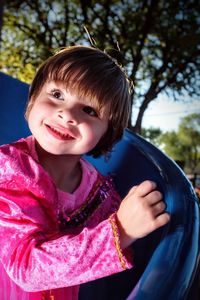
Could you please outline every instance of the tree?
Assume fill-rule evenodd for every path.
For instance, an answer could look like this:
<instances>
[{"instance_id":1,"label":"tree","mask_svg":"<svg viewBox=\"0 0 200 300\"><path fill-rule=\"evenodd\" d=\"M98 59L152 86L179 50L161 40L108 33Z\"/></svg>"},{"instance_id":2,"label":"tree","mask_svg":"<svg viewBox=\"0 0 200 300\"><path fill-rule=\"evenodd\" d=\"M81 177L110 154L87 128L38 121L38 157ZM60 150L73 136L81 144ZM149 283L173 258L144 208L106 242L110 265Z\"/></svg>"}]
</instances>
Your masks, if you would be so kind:
<instances>
[{"instance_id":1,"label":"tree","mask_svg":"<svg viewBox=\"0 0 200 300\"><path fill-rule=\"evenodd\" d=\"M1 32L3 21L3 12L4 0L0 0L0 44L1 42Z\"/></svg>"},{"instance_id":2,"label":"tree","mask_svg":"<svg viewBox=\"0 0 200 300\"><path fill-rule=\"evenodd\" d=\"M2 32L2 44L1 51L0 68L7 73L19 79L30 83L38 66L55 51L59 48L70 44L81 43L81 33L79 29L80 25L78 22L76 24L77 17L82 14L78 8L77 10L74 2L65 0L60 1L42 0L29 1L17 0L9 1L4 5L4 24ZM14 52L14 56L10 54Z\"/></svg>"},{"instance_id":3,"label":"tree","mask_svg":"<svg viewBox=\"0 0 200 300\"><path fill-rule=\"evenodd\" d=\"M162 132L160 128L151 127L147 129L146 128L142 128L141 133L142 136L146 139L153 144L158 147L160 146L160 137L162 134Z\"/></svg>"},{"instance_id":4,"label":"tree","mask_svg":"<svg viewBox=\"0 0 200 300\"><path fill-rule=\"evenodd\" d=\"M156 99L159 94L165 93L177 100L186 95L199 95L198 82L200 78L200 17L200 7L197 0L186 1L182 0L167 1L161 0L134 0L125 0L121 1L115 0L103 0L98 2L91 0L75 0L71 1L65 0L56 1L44 0L27 1L19 0L9 0L5 6L4 21L2 36L2 53L0 61L0 67L3 71L6 64L7 72L13 75L31 80L35 68L57 48L76 43L92 43L97 47L108 52L125 68L135 87L132 100L134 100L133 113L135 107L140 108L135 123L130 125L134 131L140 133L144 113L150 103ZM12 51L17 57L17 62L14 66L11 56Z\"/></svg>"},{"instance_id":5,"label":"tree","mask_svg":"<svg viewBox=\"0 0 200 300\"><path fill-rule=\"evenodd\" d=\"M180 124L177 132L173 131L164 133L159 137L160 143L164 144L163 145L163 150L171 157L175 160L181 161L185 161L185 170L190 173L194 174L200 171L200 114L192 114L183 118Z\"/></svg>"}]
</instances>

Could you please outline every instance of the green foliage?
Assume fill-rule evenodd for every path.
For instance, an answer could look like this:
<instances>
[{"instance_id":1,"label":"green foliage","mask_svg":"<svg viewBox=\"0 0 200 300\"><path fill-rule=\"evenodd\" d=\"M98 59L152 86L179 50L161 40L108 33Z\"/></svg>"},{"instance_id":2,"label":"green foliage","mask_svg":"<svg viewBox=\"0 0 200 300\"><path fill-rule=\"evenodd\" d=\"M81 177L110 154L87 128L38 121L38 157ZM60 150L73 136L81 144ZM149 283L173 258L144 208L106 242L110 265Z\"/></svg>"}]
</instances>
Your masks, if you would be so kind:
<instances>
[{"instance_id":1,"label":"green foliage","mask_svg":"<svg viewBox=\"0 0 200 300\"><path fill-rule=\"evenodd\" d=\"M4 14L4 24L2 32L2 39L0 65L1 70L19 79L25 79L26 83L30 83L38 66L55 51L59 48L63 47L72 43L76 43L80 36L77 36L75 28L76 29L75 20L72 27L72 19L76 20L77 11L75 9L75 4L70 2L69 1L70 8L66 1L51 1L47 0L43 1L39 0L35 1L17 1L10 1L5 5Z\"/></svg>"},{"instance_id":2,"label":"green foliage","mask_svg":"<svg viewBox=\"0 0 200 300\"><path fill-rule=\"evenodd\" d=\"M192 95L200 93L197 83L200 78L200 53L199 49L200 39L200 7L197 0L186 1L182 0L166 1L162 0L138 1L126 0L122 1L114 0L109 1L77 0L70 1L66 0L25 0L11 0L6 2L4 9L4 23L2 34L0 65L0 70L18 78L25 78L27 82L31 81L34 72L42 61L48 57L58 48L74 44L93 44L97 47L110 53L125 69L135 86L133 97L135 106L140 108L133 129L140 133L143 115L149 104L161 93L166 93L175 99L180 99L181 95L187 94Z\"/></svg>"},{"instance_id":3,"label":"green foliage","mask_svg":"<svg viewBox=\"0 0 200 300\"><path fill-rule=\"evenodd\" d=\"M193 174L200 171L200 114L192 114L183 118L180 124L177 132L173 131L164 133L160 136L159 141L163 146L163 150L171 157L175 160L181 161L185 161L185 170Z\"/></svg>"},{"instance_id":4,"label":"green foliage","mask_svg":"<svg viewBox=\"0 0 200 300\"><path fill-rule=\"evenodd\" d=\"M159 128L155 128L151 127L147 129L146 128L142 128L141 135L150 142L156 146L160 147L160 141L159 139L162 133L161 129Z\"/></svg>"}]
</instances>

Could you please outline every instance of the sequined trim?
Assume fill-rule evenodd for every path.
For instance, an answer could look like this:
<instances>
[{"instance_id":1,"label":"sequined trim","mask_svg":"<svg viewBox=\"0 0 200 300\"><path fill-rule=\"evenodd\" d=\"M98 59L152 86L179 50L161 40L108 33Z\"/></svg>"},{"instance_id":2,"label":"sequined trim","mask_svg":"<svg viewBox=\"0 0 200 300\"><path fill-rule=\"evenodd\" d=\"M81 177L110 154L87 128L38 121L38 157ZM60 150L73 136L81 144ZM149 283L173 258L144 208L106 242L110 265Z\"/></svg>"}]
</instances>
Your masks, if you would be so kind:
<instances>
[{"instance_id":1,"label":"sequined trim","mask_svg":"<svg viewBox=\"0 0 200 300\"><path fill-rule=\"evenodd\" d=\"M84 203L79 209L74 211L73 213L69 215L64 211L59 211L58 216L58 223L60 231L64 231L65 229L73 227L77 227L83 225L84 223L104 201L110 194L110 190L112 189L112 185L113 185L111 176L105 177L105 178L101 175L99 173L95 184L93 188L90 192L88 196L86 201Z\"/></svg>"},{"instance_id":2,"label":"sequined trim","mask_svg":"<svg viewBox=\"0 0 200 300\"><path fill-rule=\"evenodd\" d=\"M124 260L122 250L120 246L120 242L119 235L118 227L116 221L116 213L112 214L109 218L112 228L114 239L116 249L118 254L119 260L123 269L127 269L126 266L126 264Z\"/></svg>"}]
</instances>

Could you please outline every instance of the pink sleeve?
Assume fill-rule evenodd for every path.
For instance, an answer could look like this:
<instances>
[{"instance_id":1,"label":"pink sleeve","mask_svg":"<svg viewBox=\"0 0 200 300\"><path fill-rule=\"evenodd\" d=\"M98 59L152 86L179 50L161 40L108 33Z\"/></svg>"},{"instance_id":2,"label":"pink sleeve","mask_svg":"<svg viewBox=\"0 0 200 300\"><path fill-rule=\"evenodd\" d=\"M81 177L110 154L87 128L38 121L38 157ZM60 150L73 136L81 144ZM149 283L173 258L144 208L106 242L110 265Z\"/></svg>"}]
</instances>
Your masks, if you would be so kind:
<instances>
[{"instance_id":1,"label":"pink sleeve","mask_svg":"<svg viewBox=\"0 0 200 300\"><path fill-rule=\"evenodd\" d=\"M68 234L61 236L54 225L54 233L48 229L51 227L46 225L49 221L47 216L45 216L45 211L34 197L30 194L22 191L21 194L14 192L8 188L5 190L1 188L0 193L0 260L11 279L17 283L21 288L27 291L36 291L70 286L79 284L122 271L125 267L130 269L131 265L125 257L124 259L125 265L121 264L121 259L119 259L119 251L116 250L116 237L113 236L113 224L109 219L102 222L93 228L85 228L77 233ZM24 203L29 203L30 211L28 207L24 208Z\"/></svg>"}]
</instances>

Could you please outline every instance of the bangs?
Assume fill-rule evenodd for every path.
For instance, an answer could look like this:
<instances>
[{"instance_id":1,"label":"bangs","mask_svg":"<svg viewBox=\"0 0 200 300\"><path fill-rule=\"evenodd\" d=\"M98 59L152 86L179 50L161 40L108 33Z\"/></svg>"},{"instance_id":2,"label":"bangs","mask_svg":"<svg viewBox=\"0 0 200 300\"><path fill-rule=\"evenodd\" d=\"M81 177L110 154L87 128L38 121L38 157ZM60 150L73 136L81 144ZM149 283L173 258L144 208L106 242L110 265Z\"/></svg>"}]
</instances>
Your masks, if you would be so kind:
<instances>
[{"instance_id":1,"label":"bangs","mask_svg":"<svg viewBox=\"0 0 200 300\"><path fill-rule=\"evenodd\" d=\"M113 62L108 61L107 66L105 66L105 58L100 61L93 58L93 56L84 59L84 57L80 57L75 60L70 60L70 58L63 60L63 58L58 56L56 60L54 55L54 60L49 62L45 67L44 74L49 74L45 81L49 81L60 82L65 86L66 90L69 90L72 94L74 93L83 99L86 98L93 104L98 111L101 111L103 107L112 105L112 111L120 105L120 101L125 93L128 83L124 81L120 73Z\"/></svg>"}]
</instances>

